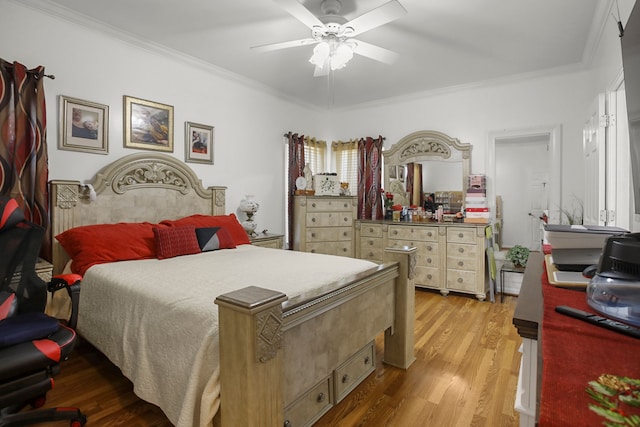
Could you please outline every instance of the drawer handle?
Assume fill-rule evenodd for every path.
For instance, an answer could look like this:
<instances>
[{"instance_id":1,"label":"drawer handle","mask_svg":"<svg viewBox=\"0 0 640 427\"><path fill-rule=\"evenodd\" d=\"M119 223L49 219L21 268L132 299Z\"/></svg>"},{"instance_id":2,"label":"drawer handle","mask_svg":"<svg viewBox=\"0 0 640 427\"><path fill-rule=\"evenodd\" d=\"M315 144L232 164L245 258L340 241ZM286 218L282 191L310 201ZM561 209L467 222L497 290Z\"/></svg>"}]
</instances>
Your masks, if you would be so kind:
<instances>
[{"instance_id":1,"label":"drawer handle","mask_svg":"<svg viewBox=\"0 0 640 427\"><path fill-rule=\"evenodd\" d=\"M317 402L320 403L324 402L326 399L326 397L324 393L322 391L317 397Z\"/></svg>"},{"instance_id":2,"label":"drawer handle","mask_svg":"<svg viewBox=\"0 0 640 427\"><path fill-rule=\"evenodd\" d=\"M430 231L427 233L428 237L432 237L433 233Z\"/></svg>"},{"instance_id":3,"label":"drawer handle","mask_svg":"<svg viewBox=\"0 0 640 427\"><path fill-rule=\"evenodd\" d=\"M464 248L459 248L458 251L460 253L464 253Z\"/></svg>"},{"instance_id":4,"label":"drawer handle","mask_svg":"<svg viewBox=\"0 0 640 427\"><path fill-rule=\"evenodd\" d=\"M367 255L371 258L372 258L374 254L372 253L374 252L371 252Z\"/></svg>"},{"instance_id":5,"label":"drawer handle","mask_svg":"<svg viewBox=\"0 0 640 427\"><path fill-rule=\"evenodd\" d=\"M463 283L463 278L458 278L457 281L459 283Z\"/></svg>"},{"instance_id":6,"label":"drawer handle","mask_svg":"<svg viewBox=\"0 0 640 427\"><path fill-rule=\"evenodd\" d=\"M427 258L427 263L430 264L432 263L432 259L431 258Z\"/></svg>"},{"instance_id":7,"label":"drawer handle","mask_svg":"<svg viewBox=\"0 0 640 427\"><path fill-rule=\"evenodd\" d=\"M396 235L398 234L398 231L396 230L394 230L393 234Z\"/></svg>"},{"instance_id":8,"label":"drawer handle","mask_svg":"<svg viewBox=\"0 0 640 427\"><path fill-rule=\"evenodd\" d=\"M311 234L312 237L316 237L316 234L314 233Z\"/></svg>"},{"instance_id":9,"label":"drawer handle","mask_svg":"<svg viewBox=\"0 0 640 427\"><path fill-rule=\"evenodd\" d=\"M350 379L348 374L344 374L342 378L342 382L343 384L348 382L349 380Z\"/></svg>"},{"instance_id":10,"label":"drawer handle","mask_svg":"<svg viewBox=\"0 0 640 427\"><path fill-rule=\"evenodd\" d=\"M369 245L373 246L374 244L375 243L371 240L367 242L369 243Z\"/></svg>"},{"instance_id":11,"label":"drawer handle","mask_svg":"<svg viewBox=\"0 0 640 427\"><path fill-rule=\"evenodd\" d=\"M343 252L347 252L347 248L343 248L342 250Z\"/></svg>"},{"instance_id":12,"label":"drawer handle","mask_svg":"<svg viewBox=\"0 0 640 427\"><path fill-rule=\"evenodd\" d=\"M309 252L314 253L317 251L314 249L313 249Z\"/></svg>"},{"instance_id":13,"label":"drawer handle","mask_svg":"<svg viewBox=\"0 0 640 427\"><path fill-rule=\"evenodd\" d=\"M289 420L285 420L284 423L284 427L291 427L291 422Z\"/></svg>"},{"instance_id":14,"label":"drawer handle","mask_svg":"<svg viewBox=\"0 0 640 427\"><path fill-rule=\"evenodd\" d=\"M367 365L370 363L370 357L368 356L366 356L364 360L364 364Z\"/></svg>"},{"instance_id":15,"label":"drawer handle","mask_svg":"<svg viewBox=\"0 0 640 427\"><path fill-rule=\"evenodd\" d=\"M427 277L428 280L431 280L432 279L432 275L430 274L428 274Z\"/></svg>"},{"instance_id":16,"label":"drawer handle","mask_svg":"<svg viewBox=\"0 0 640 427\"><path fill-rule=\"evenodd\" d=\"M346 203L345 202L343 206L345 207L343 208L346 208L348 207L348 204Z\"/></svg>"},{"instance_id":17,"label":"drawer handle","mask_svg":"<svg viewBox=\"0 0 640 427\"><path fill-rule=\"evenodd\" d=\"M343 234L344 237L348 236L348 232L344 231Z\"/></svg>"},{"instance_id":18,"label":"drawer handle","mask_svg":"<svg viewBox=\"0 0 640 427\"><path fill-rule=\"evenodd\" d=\"M370 227L369 232L372 233L373 231L372 227L371 229Z\"/></svg>"},{"instance_id":19,"label":"drawer handle","mask_svg":"<svg viewBox=\"0 0 640 427\"><path fill-rule=\"evenodd\" d=\"M315 203L314 203L312 203L312 207L314 207L315 209L316 205Z\"/></svg>"},{"instance_id":20,"label":"drawer handle","mask_svg":"<svg viewBox=\"0 0 640 427\"><path fill-rule=\"evenodd\" d=\"M462 267L463 265L464 267L464 262L463 261L459 261L458 264L458 266Z\"/></svg>"},{"instance_id":21,"label":"drawer handle","mask_svg":"<svg viewBox=\"0 0 640 427\"><path fill-rule=\"evenodd\" d=\"M427 246L427 250L430 251L434 250L433 249L432 246Z\"/></svg>"},{"instance_id":22,"label":"drawer handle","mask_svg":"<svg viewBox=\"0 0 640 427\"><path fill-rule=\"evenodd\" d=\"M314 218L316 217L312 218L312 222L316 222L316 218Z\"/></svg>"},{"instance_id":23,"label":"drawer handle","mask_svg":"<svg viewBox=\"0 0 640 427\"><path fill-rule=\"evenodd\" d=\"M343 220L344 222L348 222L349 219L346 217L344 217Z\"/></svg>"},{"instance_id":24,"label":"drawer handle","mask_svg":"<svg viewBox=\"0 0 640 427\"><path fill-rule=\"evenodd\" d=\"M463 238L464 234L463 236L463 233L459 233L458 236L459 238Z\"/></svg>"}]
</instances>

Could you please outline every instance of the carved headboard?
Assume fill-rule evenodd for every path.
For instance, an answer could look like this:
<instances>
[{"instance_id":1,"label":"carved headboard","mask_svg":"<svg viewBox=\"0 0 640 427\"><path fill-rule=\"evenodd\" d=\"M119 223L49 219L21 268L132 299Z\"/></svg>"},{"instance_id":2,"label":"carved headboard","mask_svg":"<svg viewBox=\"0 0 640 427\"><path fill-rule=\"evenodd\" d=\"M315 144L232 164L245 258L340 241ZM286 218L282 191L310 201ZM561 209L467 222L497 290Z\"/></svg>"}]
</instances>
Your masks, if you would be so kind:
<instances>
[{"instance_id":1,"label":"carved headboard","mask_svg":"<svg viewBox=\"0 0 640 427\"><path fill-rule=\"evenodd\" d=\"M226 187L218 186L204 188L201 181L189 166L169 155L158 153L136 153L119 159L99 171L90 183L95 190L95 198L91 193L91 187L78 181L50 181L51 206L52 254L55 275L60 273L68 260L68 256L54 237L69 228L93 224L126 222L159 222L165 219L175 219L192 214L225 215L225 195Z\"/></svg>"}]
</instances>

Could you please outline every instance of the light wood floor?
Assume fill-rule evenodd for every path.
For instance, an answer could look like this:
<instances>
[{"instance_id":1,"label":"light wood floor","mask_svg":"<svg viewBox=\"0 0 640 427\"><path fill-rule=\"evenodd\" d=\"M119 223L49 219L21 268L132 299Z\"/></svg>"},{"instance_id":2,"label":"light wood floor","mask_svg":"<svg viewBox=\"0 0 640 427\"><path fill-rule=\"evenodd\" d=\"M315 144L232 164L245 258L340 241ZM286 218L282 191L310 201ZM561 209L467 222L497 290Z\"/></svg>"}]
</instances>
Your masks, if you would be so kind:
<instances>
[{"instance_id":1,"label":"light wood floor","mask_svg":"<svg viewBox=\"0 0 640 427\"><path fill-rule=\"evenodd\" d=\"M321 418L315 426L459 426L518 426L518 413L513 409L520 358L519 348L521 340L511 322L517 298L507 296L504 303L478 302L475 298L450 294L447 298L435 292L418 290L416 294L416 360L407 372L381 364L381 341L378 339L377 370L344 400ZM106 358L85 342L73 352L71 359L63 364L61 374L56 377L56 386L49 394L46 406L78 406L85 412L89 420L88 426L114 426L143 427L171 425L158 408L139 399L133 394L131 384ZM46 424L50 426L67 426L68 422Z\"/></svg>"}]
</instances>

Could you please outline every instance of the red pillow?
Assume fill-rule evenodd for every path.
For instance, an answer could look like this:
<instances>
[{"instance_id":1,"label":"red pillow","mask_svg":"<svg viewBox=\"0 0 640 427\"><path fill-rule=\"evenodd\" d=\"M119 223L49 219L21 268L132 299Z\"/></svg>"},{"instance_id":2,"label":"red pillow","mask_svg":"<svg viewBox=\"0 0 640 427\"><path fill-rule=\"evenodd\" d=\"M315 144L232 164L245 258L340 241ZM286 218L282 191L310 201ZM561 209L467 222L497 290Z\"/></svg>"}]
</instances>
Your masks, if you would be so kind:
<instances>
[{"instance_id":1,"label":"red pillow","mask_svg":"<svg viewBox=\"0 0 640 427\"><path fill-rule=\"evenodd\" d=\"M145 223L131 223L103 224L83 226L70 229L56 236L56 238L73 261L71 265L72 272L83 275L87 269L93 265L110 262L128 260L156 258L156 252L153 228L156 224Z\"/></svg>"},{"instance_id":2,"label":"red pillow","mask_svg":"<svg viewBox=\"0 0 640 427\"><path fill-rule=\"evenodd\" d=\"M219 227L224 228L231 238L235 245L247 244L251 243L246 232L238 220L235 214L232 213L228 215L223 215L213 216L197 214L175 220L166 220L159 223L170 227L189 225L193 225L197 228L210 227Z\"/></svg>"},{"instance_id":3,"label":"red pillow","mask_svg":"<svg viewBox=\"0 0 640 427\"><path fill-rule=\"evenodd\" d=\"M195 226L190 225L184 226L164 228L154 227L153 230L155 237L157 256L158 259L164 259L184 255L195 254L201 252L196 235Z\"/></svg>"}]
</instances>

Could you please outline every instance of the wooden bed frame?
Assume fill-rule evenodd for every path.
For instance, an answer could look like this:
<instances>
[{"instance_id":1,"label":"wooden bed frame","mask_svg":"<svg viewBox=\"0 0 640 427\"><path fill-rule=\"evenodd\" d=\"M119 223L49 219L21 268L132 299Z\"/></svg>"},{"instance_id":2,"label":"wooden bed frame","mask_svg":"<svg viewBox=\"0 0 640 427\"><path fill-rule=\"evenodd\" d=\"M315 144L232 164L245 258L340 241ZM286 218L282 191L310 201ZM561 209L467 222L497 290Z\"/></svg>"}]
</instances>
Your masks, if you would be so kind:
<instances>
[{"instance_id":1,"label":"wooden bed frame","mask_svg":"<svg viewBox=\"0 0 640 427\"><path fill-rule=\"evenodd\" d=\"M213 423L225 426L287 426L310 425L345 396L375 369L375 338L384 330L384 362L406 370L414 360L414 291L412 278L416 251L413 247L386 251L385 260L372 274L363 274L292 299L280 292L253 286L219 296L215 302L218 306L220 336L221 406ZM195 173L184 163L166 154L138 153L123 157L99 171L88 186L76 181L54 181L50 182L52 230L53 236L77 226L101 223L160 221L194 214L225 215L225 187L203 187ZM61 273L69 257L53 238L54 274Z\"/></svg>"}]
</instances>

